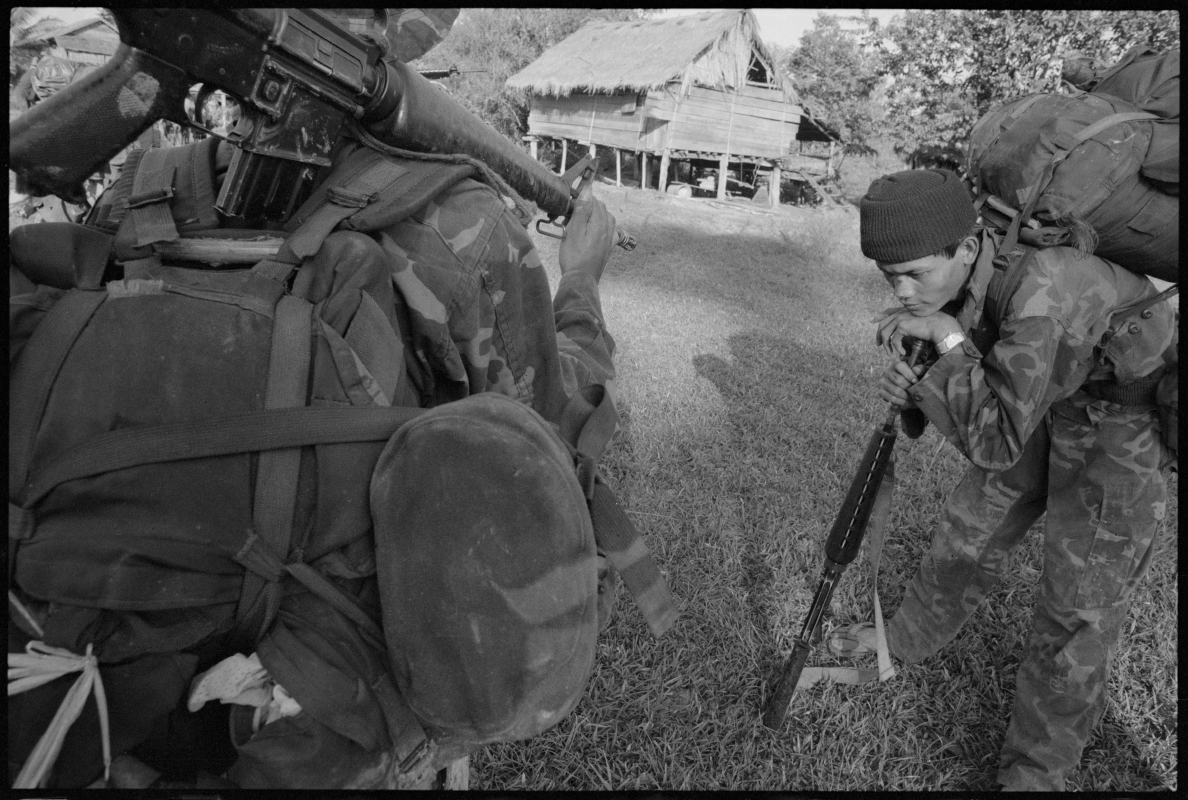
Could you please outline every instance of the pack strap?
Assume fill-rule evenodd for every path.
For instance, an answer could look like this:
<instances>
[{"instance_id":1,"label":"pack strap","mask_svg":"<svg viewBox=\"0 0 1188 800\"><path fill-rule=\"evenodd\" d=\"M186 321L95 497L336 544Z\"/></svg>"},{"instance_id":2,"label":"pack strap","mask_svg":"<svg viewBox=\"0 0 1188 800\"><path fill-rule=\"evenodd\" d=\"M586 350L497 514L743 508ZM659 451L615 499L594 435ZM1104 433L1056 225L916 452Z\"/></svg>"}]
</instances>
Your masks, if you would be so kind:
<instances>
[{"instance_id":1,"label":"pack strap","mask_svg":"<svg viewBox=\"0 0 1188 800\"><path fill-rule=\"evenodd\" d=\"M341 222L367 206L397 182L408 170L381 157L370 162L365 169L354 174L341 186L330 185L320 188L296 214L309 213L297 228L287 237L277 253L260 261L252 270L283 283L304 260L316 254L327 237ZM294 294L301 297L307 292L312 275L307 272L304 281L294 285ZM317 207L310 214L306 209L312 200Z\"/></svg>"},{"instance_id":2,"label":"pack strap","mask_svg":"<svg viewBox=\"0 0 1188 800\"><path fill-rule=\"evenodd\" d=\"M1020 285L1026 272L1026 267L1036 252L1035 248L1028 246L1016 246L1014 255L1006 260L1005 267L1000 266L999 260L1003 247L995 258L994 265L996 269L987 288L987 301L990 307L989 312L995 325L1000 325L1007 304ZM988 312L984 307L983 314Z\"/></svg>"},{"instance_id":3,"label":"pack strap","mask_svg":"<svg viewBox=\"0 0 1188 800\"><path fill-rule=\"evenodd\" d=\"M9 443L9 500L14 500L27 480L29 464L40 423L52 386L66 358L78 337L107 296L105 291L79 291L66 292L49 310L30 338L21 357L14 366L10 380Z\"/></svg>"},{"instance_id":4,"label":"pack strap","mask_svg":"<svg viewBox=\"0 0 1188 800\"><path fill-rule=\"evenodd\" d=\"M264 406L266 410L305 406L311 351L312 304L287 294L279 300L276 308ZM301 451L299 447L262 451L259 458L253 506L253 526L257 534L278 554L286 558L290 549L300 467ZM257 629L256 642L271 624L280 603L280 584L275 582L266 582L257 574L248 571L244 578L237 614L237 626L244 630Z\"/></svg>"},{"instance_id":5,"label":"pack strap","mask_svg":"<svg viewBox=\"0 0 1188 800\"><path fill-rule=\"evenodd\" d=\"M271 547L255 534L250 534L244 546L236 556L236 560L248 569L244 576L266 577L269 587L279 587L281 577L287 574L356 624L364 638L377 651L387 653L387 647L381 625L345 592L307 564L300 562L284 562ZM418 719L386 673L380 673L370 685L377 700L402 771L410 771L427 755L428 738ZM277 632L284 636L283 629Z\"/></svg>"},{"instance_id":6,"label":"pack strap","mask_svg":"<svg viewBox=\"0 0 1188 800\"><path fill-rule=\"evenodd\" d=\"M129 427L104 433L60 455L14 493L21 508L29 509L61 483L135 466L314 445L386 440L402 425L422 413L422 409L398 407L315 408L305 407L243 413L196 421Z\"/></svg>"},{"instance_id":7,"label":"pack strap","mask_svg":"<svg viewBox=\"0 0 1188 800\"><path fill-rule=\"evenodd\" d=\"M641 612L653 636L659 638L675 624L679 615L678 604L644 542L619 503L614 493L597 472L597 463L615 431L619 419L610 394L602 385L590 385L573 395L563 412L560 425L562 438L576 449L575 460L579 479L587 496L597 546L621 577Z\"/></svg>"}]
</instances>

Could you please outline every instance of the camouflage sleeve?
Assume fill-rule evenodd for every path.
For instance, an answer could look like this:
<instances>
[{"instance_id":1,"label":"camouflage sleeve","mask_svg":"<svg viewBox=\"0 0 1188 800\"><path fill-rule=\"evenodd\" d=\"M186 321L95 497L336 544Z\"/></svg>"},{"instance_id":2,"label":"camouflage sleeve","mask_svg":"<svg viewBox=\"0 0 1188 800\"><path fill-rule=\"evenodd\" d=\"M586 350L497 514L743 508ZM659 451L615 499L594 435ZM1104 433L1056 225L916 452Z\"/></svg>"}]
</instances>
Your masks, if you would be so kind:
<instances>
[{"instance_id":1,"label":"camouflage sleeve","mask_svg":"<svg viewBox=\"0 0 1188 800\"><path fill-rule=\"evenodd\" d=\"M1003 323L998 343L984 357L969 339L943 356L911 390L911 395L928 419L976 466L991 471L1005 470L1018 460L1026 442L1054 401L1070 395L1082 384L1090 366L1093 344L1069 334L1059 320L1049 316L1034 316Z\"/></svg>"},{"instance_id":2,"label":"camouflage sleeve","mask_svg":"<svg viewBox=\"0 0 1188 800\"><path fill-rule=\"evenodd\" d=\"M595 383L607 384L613 380L615 373L613 364L614 342L604 323L597 283L592 276L584 273L572 273L561 277L553 303L553 308L557 345L561 360L562 374L566 395L572 395L584 386Z\"/></svg>"},{"instance_id":3,"label":"camouflage sleeve","mask_svg":"<svg viewBox=\"0 0 1188 800\"><path fill-rule=\"evenodd\" d=\"M570 396L587 383L604 382L614 376L611 361L613 342L603 329L597 286L591 279L563 277L554 303L545 269L529 236L495 192L483 185L468 179L412 216L381 233L379 241L392 260L394 284L406 308L413 354L422 374L422 395L430 405L485 391L495 391L524 401L548 419L556 421Z\"/></svg>"}]
</instances>

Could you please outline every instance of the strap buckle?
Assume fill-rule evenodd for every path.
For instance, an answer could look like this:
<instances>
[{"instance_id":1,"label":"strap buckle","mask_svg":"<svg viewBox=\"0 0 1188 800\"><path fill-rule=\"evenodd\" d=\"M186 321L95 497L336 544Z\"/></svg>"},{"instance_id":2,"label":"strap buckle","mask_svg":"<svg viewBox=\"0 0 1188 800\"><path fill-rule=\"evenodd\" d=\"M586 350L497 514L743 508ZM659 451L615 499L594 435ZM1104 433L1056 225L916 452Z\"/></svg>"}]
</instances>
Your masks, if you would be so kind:
<instances>
[{"instance_id":1,"label":"strap buckle","mask_svg":"<svg viewBox=\"0 0 1188 800\"><path fill-rule=\"evenodd\" d=\"M136 209L166 201L172 199L175 195L174 189L170 186L156 189L138 194L129 196L124 202L125 207L130 210Z\"/></svg>"}]
</instances>

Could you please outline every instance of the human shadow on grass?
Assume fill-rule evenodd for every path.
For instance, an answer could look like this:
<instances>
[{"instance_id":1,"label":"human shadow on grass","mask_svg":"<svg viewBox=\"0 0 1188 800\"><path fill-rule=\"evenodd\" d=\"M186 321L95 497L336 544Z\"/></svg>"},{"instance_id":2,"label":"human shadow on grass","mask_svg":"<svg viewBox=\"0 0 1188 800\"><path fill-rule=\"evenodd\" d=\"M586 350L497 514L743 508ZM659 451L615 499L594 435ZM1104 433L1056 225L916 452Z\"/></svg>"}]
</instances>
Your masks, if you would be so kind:
<instances>
[{"instance_id":1,"label":"human shadow on grass","mask_svg":"<svg viewBox=\"0 0 1188 800\"><path fill-rule=\"evenodd\" d=\"M807 347L792 339L752 329L728 337L732 362L708 353L693 358L694 370L718 389L727 407L735 449L747 455L735 488L745 500L752 522L744 528L743 585L748 600L750 619L763 640L762 660L772 669L782 661L772 623L774 606L785 601L772 593L776 569L793 570L807 594L815 589L822 563L824 539L871 431L866 412L875 406L872 396L855 396L853 376L857 368L846 356Z\"/></svg>"},{"instance_id":2,"label":"human shadow on grass","mask_svg":"<svg viewBox=\"0 0 1188 800\"><path fill-rule=\"evenodd\" d=\"M832 305L840 285L879 298L886 296L885 281L871 263L868 270L857 265L863 260L855 245L857 233L844 228L845 219L824 217L807 230L803 220L785 220L786 229L775 230L740 227L729 231L706 229L666 221L652 222L639 231L640 241L634 252L626 253L616 250L605 271L608 279L630 286L640 286L706 302L752 308L757 298L786 297L816 307Z\"/></svg>"}]
</instances>

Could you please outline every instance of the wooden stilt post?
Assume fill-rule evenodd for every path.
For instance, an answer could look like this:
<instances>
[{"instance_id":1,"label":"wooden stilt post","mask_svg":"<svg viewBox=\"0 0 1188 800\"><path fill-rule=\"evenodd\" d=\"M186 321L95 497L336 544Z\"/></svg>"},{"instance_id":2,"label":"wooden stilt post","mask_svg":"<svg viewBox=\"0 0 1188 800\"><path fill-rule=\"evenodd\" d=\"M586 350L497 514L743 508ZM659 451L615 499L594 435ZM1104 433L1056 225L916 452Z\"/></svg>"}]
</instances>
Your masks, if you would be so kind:
<instances>
[{"instance_id":1,"label":"wooden stilt post","mask_svg":"<svg viewBox=\"0 0 1188 800\"><path fill-rule=\"evenodd\" d=\"M662 194L666 191L668 180L668 172L670 164L670 152L666 146L662 153L658 183L658 189Z\"/></svg>"},{"instance_id":2,"label":"wooden stilt post","mask_svg":"<svg viewBox=\"0 0 1188 800\"><path fill-rule=\"evenodd\" d=\"M770 182L769 189L772 210L778 208L780 201L781 170L779 162L775 161L770 176Z\"/></svg>"},{"instance_id":3,"label":"wooden stilt post","mask_svg":"<svg viewBox=\"0 0 1188 800\"><path fill-rule=\"evenodd\" d=\"M622 173L621 166L621 149L615 148L616 174L616 186L622 187L621 177Z\"/></svg>"},{"instance_id":4,"label":"wooden stilt post","mask_svg":"<svg viewBox=\"0 0 1188 800\"><path fill-rule=\"evenodd\" d=\"M531 156L533 160L538 160L538 140L534 138L530 140L530 150Z\"/></svg>"},{"instance_id":5,"label":"wooden stilt post","mask_svg":"<svg viewBox=\"0 0 1188 800\"><path fill-rule=\"evenodd\" d=\"M720 155L719 166L719 171L717 191L717 198L724 201L727 197L727 181L728 159L728 153L724 152Z\"/></svg>"},{"instance_id":6,"label":"wooden stilt post","mask_svg":"<svg viewBox=\"0 0 1188 800\"><path fill-rule=\"evenodd\" d=\"M649 182L649 153L645 150L642 154L642 163L641 188L649 188L648 184Z\"/></svg>"},{"instance_id":7,"label":"wooden stilt post","mask_svg":"<svg viewBox=\"0 0 1188 800\"><path fill-rule=\"evenodd\" d=\"M562 154L560 170L559 174L564 174L567 166L567 140L563 138L562 140Z\"/></svg>"}]
</instances>

